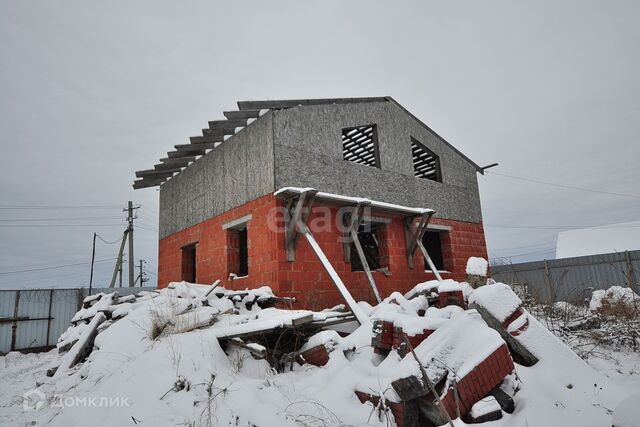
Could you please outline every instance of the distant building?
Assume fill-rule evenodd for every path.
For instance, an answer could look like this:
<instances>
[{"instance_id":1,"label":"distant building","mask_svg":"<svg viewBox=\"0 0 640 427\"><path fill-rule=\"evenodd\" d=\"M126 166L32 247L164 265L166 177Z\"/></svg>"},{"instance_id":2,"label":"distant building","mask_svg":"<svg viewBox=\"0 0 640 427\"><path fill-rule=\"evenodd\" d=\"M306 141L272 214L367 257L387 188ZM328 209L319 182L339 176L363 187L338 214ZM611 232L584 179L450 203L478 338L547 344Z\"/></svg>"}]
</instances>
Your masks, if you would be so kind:
<instances>
[{"instance_id":1,"label":"distant building","mask_svg":"<svg viewBox=\"0 0 640 427\"><path fill-rule=\"evenodd\" d=\"M201 136L191 138L191 144L179 145L151 170L137 172L134 188L160 186L158 286L163 287L172 281L210 283L220 278L227 288L240 289L269 285L280 296L295 296L306 307L325 306L342 302L328 275L304 238L287 239L281 214L293 215L301 193L296 188L273 193L287 187L317 189L310 214L306 219L322 250L356 299L372 299L372 291L361 258L345 230L352 215L356 215L357 237L382 298L394 291L405 292L420 282L434 278L411 237L421 219L429 220L421 241L444 278L464 279L467 258L471 256L487 257L477 180L478 166L390 97L375 98L299 100L238 102L239 111L225 111L226 120L211 121ZM360 214L353 214L357 203L362 201ZM431 218L422 207L436 210Z\"/></svg>"},{"instance_id":2,"label":"distant building","mask_svg":"<svg viewBox=\"0 0 640 427\"><path fill-rule=\"evenodd\" d=\"M621 223L559 232L558 235L556 249L556 259L565 258L627 251L640 250L640 221Z\"/></svg>"}]
</instances>

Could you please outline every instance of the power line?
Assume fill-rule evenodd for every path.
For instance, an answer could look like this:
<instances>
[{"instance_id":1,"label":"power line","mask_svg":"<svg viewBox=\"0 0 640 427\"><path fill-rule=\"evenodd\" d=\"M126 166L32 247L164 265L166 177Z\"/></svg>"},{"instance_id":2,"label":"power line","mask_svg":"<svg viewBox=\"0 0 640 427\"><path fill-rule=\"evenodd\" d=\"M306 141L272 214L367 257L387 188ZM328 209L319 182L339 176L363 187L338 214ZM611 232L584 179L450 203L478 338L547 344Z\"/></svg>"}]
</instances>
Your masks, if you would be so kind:
<instances>
[{"instance_id":1,"label":"power line","mask_svg":"<svg viewBox=\"0 0 640 427\"><path fill-rule=\"evenodd\" d=\"M10 209L21 210L35 210L42 209L46 210L55 209L106 209L119 208L121 205L0 205L0 209L5 209L12 210Z\"/></svg>"},{"instance_id":2,"label":"power line","mask_svg":"<svg viewBox=\"0 0 640 427\"><path fill-rule=\"evenodd\" d=\"M61 265L48 267L38 268L19 270L0 272L0 275L19 273L48 270L83 265L89 264L92 262L89 261L85 262L77 263L73 264ZM96 260L95 263L100 262L111 261L115 258L106 258L108 259Z\"/></svg>"},{"instance_id":3,"label":"power line","mask_svg":"<svg viewBox=\"0 0 640 427\"><path fill-rule=\"evenodd\" d=\"M528 182L552 186L560 188L575 190L580 191L597 193L601 194L612 195L631 198L640 199L640 195L622 193L612 192L602 190L579 187L568 185L555 183L517 176L490 171L485 172L485 173L509 178Z\"/></svg>"},{"instance_id":4,"label":"power line","mask_svg":"<svg viewBox=\"0 0 640 427\"><path fill-rule=\"evenodd\" d=\"M505 228L526 229L549 230L577 229L619 229L640 228L640 224L636 225L631 225L617 224L596 226L584 225L511 225L489 224L485 224L484 227L497 228Z\"/></svg>"},{"instance_id":5,"label":"power line","mask_svg":"<svg viewBox=\"0 0 640 427\"><path fill-rule=\"evenodd\" d=\"M26 218L6 219L0 219L0 222L17 222L38 221L59 221L82 220L87 220L92 219L90 220L101 219L120 219L120 216L100 216L98 217L80 217L58 218L32 218L24 219Z\"/></svg>"},{"instance_id":6,"label":"power line","mask_svg":"<svg viewBox=\"0 0 640 427\"><path fill-rule=\"evenodd\" d=\"M96 237L97 237L103 242L106 244L113 244L120 243L122 241L122 237L116 240L111 242L109 241L107 241L98 234L96 232Z\"/></svg>"},{"instance_id":7,"label":"power line","mask_svg":"<svg viewBox=\"0 0 640 427\"><path fill-rule=\"evenodd\" d=\"M101 227L105 226L112 227L121 227L123 224L0 224L0 227L14 227L33 228L46 227L50 228L63 227Z\"/></svg>"}]
</instances>

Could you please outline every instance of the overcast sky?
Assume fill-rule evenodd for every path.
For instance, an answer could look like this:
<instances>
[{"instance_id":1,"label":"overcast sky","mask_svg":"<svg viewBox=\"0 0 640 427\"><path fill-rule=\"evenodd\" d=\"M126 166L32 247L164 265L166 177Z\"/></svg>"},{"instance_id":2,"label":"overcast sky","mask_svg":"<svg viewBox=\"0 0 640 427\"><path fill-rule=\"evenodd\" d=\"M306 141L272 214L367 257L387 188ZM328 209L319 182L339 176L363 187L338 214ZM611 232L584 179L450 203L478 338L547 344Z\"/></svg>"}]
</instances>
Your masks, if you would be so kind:
<instances>
[{"instance_id":1,"label":"overcast sky","mask_svg":"<svg viewBox=\"0 0 640 427\"><path fill-rule=\"evenodd\" d=\"M481 166L499 161L495 173L625 195L578 191L491 174L479 178L489 251L492 256L514 255L514 261L553 258L558 230L636 220L640 217L640 138L640 8L638 2L455 2L258 2L168 1L164 2L0 1L0 214L0 287L85 285L88 281L93 230L109 242L119 239L125 224L122 210L128 199L140 204L135 257L147 259L150 272L157 272L157 189L132 190L134 171L151 167L167 150L199 133L209 120L222 119L222 111L233 109L237 100L370 96L392 96ZM95 284L107 286L118 245L98 242ZM78 266L8 274L12 271L45 268L84 262Z\"/></svg>"}]
</instances>

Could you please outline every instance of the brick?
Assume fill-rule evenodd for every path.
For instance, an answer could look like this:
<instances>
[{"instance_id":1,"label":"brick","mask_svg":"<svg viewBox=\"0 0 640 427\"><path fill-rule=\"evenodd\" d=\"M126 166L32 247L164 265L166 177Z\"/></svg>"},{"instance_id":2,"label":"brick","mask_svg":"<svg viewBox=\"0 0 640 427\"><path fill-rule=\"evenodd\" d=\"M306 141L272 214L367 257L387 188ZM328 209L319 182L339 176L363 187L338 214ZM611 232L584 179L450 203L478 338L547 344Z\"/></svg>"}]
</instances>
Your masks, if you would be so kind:
<instances>
[{"instance_id":1,"label":"brick","mask_svg":"<svg viewBox=\"0 0 640 427\"><path fill-rule=\"evenodd\" d=\"M327 274L304 238L299 238L295 262L288 262L284 248L284 233L272 231L269 227L270 213L273 208L283 206L283 202L268 194L238 207L160 240L158 252L158 287L165 287L169 282L181 280L180 248L193 241L198 241L197 258L197 281L209 282L222 278L224 286L253 288L265 285L281 290L279 296L292 296L300 290L305 294L297 308L310 308L310 302L318 309L343 303L342 298L331 282ZM381 229L381 256L393 274L389 276L374 272L376 282L384 297L394 291L405 293L416 284L434 278L433 273L427 273L420 267L424 261L416 254L414 261L415 268L409 271L405 251L405 240L402 217L385 214L379 214L391 218L391 222ZM468 223L437 218L431 222L451 226L452 232L442 235L444 265L450 272L442 277L458 280L465 280L466 259L470 256L487 256L482 223ZM314 234L323 249L344 282L348 284L355 298L373 303L374 299L364 273L351 271L350 263L344 262L343 248L338 229ZM249 263L249 276L236 284L226 280L237 260L237 254L230 250L222 224L249 213L253 215L248 227ZM319 210L315 209L310 216L310 221L318 217ZM333 221L338 210L330 208Z\"/></svg>"}]
</instances>

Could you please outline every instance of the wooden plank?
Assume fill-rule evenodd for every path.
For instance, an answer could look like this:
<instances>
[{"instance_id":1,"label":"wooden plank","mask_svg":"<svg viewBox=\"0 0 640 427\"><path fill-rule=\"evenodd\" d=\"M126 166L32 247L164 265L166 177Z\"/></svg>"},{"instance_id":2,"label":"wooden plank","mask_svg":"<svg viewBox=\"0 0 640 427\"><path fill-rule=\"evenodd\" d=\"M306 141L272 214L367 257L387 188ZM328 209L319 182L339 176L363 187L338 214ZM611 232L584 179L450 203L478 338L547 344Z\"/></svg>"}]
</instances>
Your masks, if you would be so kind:
<instances>
[{"instance_id":1,"label":"wooden plank","mask_svg":"<svg viewBox=\"0 0 640 427\"><path fill-rule=\"evenodd\" d=\"M260 110L246 110L242 111L225 111L223 114L230 120L243 119L258 118L260 115Z\"/></svg>"},{"instance_id":2,"label":"wooden plank","mask_svg":"<svg viewBox=\"0 0 640 427\"><path fill-rule=\"evenodd\" d=\"M180 171L180 168L170 168L172 169L158 170L154 169L138 171L135 172L137 178L142 178L165 177L170 176L174 173Z\"/></svg>"},{"instance_id":3,"label":"wooden plank","mask_svg":"<svg viewBox=\"0 0 640 427\"><path fill-rule=\"evenodd\" d=\"M156 164L154 165L154 169L160 171L176 169L178 169L178 171L182 169L182 167L186 166L186 162L184 165L174 163L172 164L168 164L162 163Z\"/></svg>"},{"instance_id":4,"label":"wooden plank","mask_svg":"<svg viewBox=\"0 0 640 427\"><path fill-rule=\"evenodd\" d=\"M232 129L239 127L245 127L247 123L247 119L235 119L233 120L224 120L210 121L208 122L210 130L217 130Z\"/></svg>"},{"instance_id":5,"label":"wooden plank","mask_svg":"<svg viewBox=\"0 0 640 427\"><path fill-rule=\"evenodd\" d=\"M139 180L135 180L133 184L133 188L136 189L141 189L150 187L159 186L165 180L161 181L157 181Z\"/></svg>"},{"instance_id":6,"label":"wooden plank","mask_svg":"<svg viewBox=\"0 0 640 427\"><path fill-rule=\"evenodd\" d=\"M202 129L202 134L205 136L216 136L223 137L227 135L231 135L235 133L234 132L235 127L231 127L229 128L224 128L206 129Z\"/></svg>"},{"instance_id":7,"label":"wooden plank","mask_svg":"<svg viewBox=\"0 0 640 427\"><path fill-rule=\"evenodd\" d=\"M179 151L183 151L187 152L195 148L196 149L201 149L206 150L215 148L219 143L212 142L210 143L186 144L182 144L174 145L175 149Z\"/></svg>"},{"instance_id":8,"label":"wooden plank","mask_svg":"<svg viewBox=\"0 0 640 427\"><path fill-rule=\"evenodd\" d=\"M209 136L196 136L190 137L190 142L193 144L208 143L223 142L224 140L224 136L222 135L213 135Z\"/></svg>"},{"instance_id":9,"label":"wooden plank","mask_svg":"<svg viewBox=\"0 0 640 427\"><path fill-rule=\"evenodd\" d=\"M262 359L266 358L267 354L267 350L263 346L259 346L255 344L253 345L248 345L238 338L234 338L227 341L228 343L248 351L255 356Z\"/></svg>"},{"instance_id":10,"label":"wooden plank","mask_svg":"<svg viewBox=\"0 0 640 427\"><path fill-rule=\"evenodd\" d=\"M173 158L184 158L182 157L193 155L197 156L198 155L202 155L206 153L206 149L198 148L195 146L190 150L177 151L173 151L167 152L167 154L168 158L172 159Z\"/></svg>"},{"instance_id":11,"label":"wooden plank","mask_svg":"<svg viewBox=\"0 0 640 427\"><path fill-rule=\"evenodd\" d=\"M195 160L197 156L187 155L189 154L184 154L183 153L184 157L174 158L162 158L159 160L163 163L168 164L175 164L173 165L181 164L185 164L185 165Z\"/></svg>"}]
</instances>

